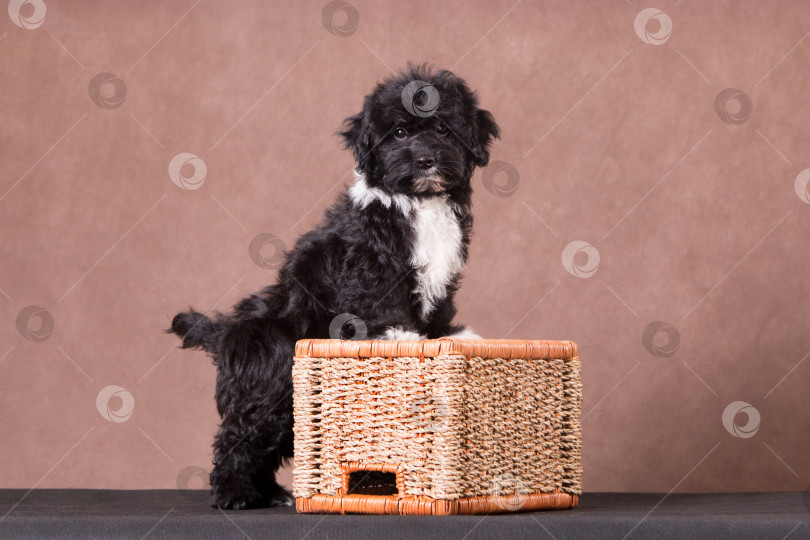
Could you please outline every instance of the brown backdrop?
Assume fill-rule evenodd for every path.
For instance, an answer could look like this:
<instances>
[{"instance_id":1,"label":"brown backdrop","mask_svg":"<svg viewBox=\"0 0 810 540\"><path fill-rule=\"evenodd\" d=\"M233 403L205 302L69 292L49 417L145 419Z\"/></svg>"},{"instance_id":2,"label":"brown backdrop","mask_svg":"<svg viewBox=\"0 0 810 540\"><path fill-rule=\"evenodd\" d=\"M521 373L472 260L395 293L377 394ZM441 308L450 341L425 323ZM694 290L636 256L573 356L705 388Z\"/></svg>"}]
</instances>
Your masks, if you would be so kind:
<instances>
[{"instance_id":1,"label":"brown backdrop","mask_svg":"<svg viewBox=\"0 0 810 540\"><path fill-rule=\"evenodd\" d=\"M808 484L810 336L808 332L810 200L807 141L810 134L810 8L803 3L660 1L652 11L636 0L603 2L364 2L69 2L30 2L0 21L0 261L0 441L0 487L168 488L200 484L218 419L213 402L215 369L202 353L177 350L175 337L160 333L180 307L223 308L274 280L274 270L255 264L248 247L258 234L273 234L288 246L312 225L351 178L352 159L332 134L344 117L356 112L373 84L411 59L450 68L470 82L503 128L489 169L475 173L475 238L458 302L461 319L486 337L574 339L580 344L585 390L583 421L585 490L654 491L803 490ZM261 253L266 267L274 261L271 243Z\"/></svg>"}]
</instances>

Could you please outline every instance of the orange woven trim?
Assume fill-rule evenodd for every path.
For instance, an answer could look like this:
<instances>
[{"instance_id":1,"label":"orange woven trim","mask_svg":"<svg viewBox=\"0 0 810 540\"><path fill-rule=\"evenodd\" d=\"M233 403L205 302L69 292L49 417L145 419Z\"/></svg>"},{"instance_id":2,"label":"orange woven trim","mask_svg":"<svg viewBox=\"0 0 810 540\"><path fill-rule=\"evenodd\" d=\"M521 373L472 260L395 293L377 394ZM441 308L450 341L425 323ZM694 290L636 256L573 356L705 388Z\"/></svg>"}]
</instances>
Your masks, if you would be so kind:
<instances>
[{"instance_id":1,"label":"orange woven trim","mask_svg":"<svg viewBox=\"0 0 810 540\"><path fill-rule=\"evenodd\" d=\"M455 338L443 338L434 340L410 341L392 341L376 340L354 341L314 339L299 340L296 345L296 357L330 358L409 357L431 357L456 354L469 357L510 359L514 358L578 360L578 347L573 341L532 340L470 340Z\"/></svg>"},{"instance_id":2,"label":"orange woven trim","mask_svg":"<svg viewBox=\"0 0 810 540\"><path fill-rule=\"evenodd\" d=\"M296 510L300 513L334 513L345 514L350 513L416 515L446 515L504 513L523 511L569 509L578 506L578 496L560 492L538 493L526 495L472 497L453 500L442 500L421 496L407 496L400 499L396 496L364 495L328 495L316 494L310 498L296 497Z\"/></svg>"}]
</instances>

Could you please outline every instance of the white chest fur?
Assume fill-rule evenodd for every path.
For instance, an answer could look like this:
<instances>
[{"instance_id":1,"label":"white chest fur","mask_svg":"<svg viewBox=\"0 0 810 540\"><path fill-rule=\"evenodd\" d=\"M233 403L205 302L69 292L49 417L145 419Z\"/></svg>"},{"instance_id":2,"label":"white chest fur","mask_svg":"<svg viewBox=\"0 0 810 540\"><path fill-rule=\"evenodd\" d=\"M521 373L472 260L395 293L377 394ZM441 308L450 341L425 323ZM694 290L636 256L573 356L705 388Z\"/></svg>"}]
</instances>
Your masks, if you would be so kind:
<instances>
[{"instance_id":1,"label":"white chest fur","mask_svg":"<svg viewBox=\"0 0 810 540\"><path fill-rule=\"evenodd\" d=\"M394 206L411 220L414 231L414 246L410 261L416 274L416 286L414 291L422 301L422 319L426 318L434 308L436 304L447 296L447 287L455 276L464 268L462 253L462 234L459 221L449 204L446 197L433 197L421 200L401 195L389 195L378 188L367 186L364 175L355 172L356 183L349 189L348 193L353 203L361 208L368 206L372 201L377 200L386 208Z\"/></svg>"},{"instance_id":2,"label":"white chest fur","mask_svg":"<svg viewBox=\"0 0 810 540\"><path fill-rule=\"evenodd\" d=\"M422 300L422 317L425 318L433 309L437 303L447 296L447 287L451 281L464 267L462 252L462 234L459 221L445 197L433 197L419 201L414 201L412 219L415 234L413 251L411 261L416 273L416 292Z\"/></svg>"}]
</instances>

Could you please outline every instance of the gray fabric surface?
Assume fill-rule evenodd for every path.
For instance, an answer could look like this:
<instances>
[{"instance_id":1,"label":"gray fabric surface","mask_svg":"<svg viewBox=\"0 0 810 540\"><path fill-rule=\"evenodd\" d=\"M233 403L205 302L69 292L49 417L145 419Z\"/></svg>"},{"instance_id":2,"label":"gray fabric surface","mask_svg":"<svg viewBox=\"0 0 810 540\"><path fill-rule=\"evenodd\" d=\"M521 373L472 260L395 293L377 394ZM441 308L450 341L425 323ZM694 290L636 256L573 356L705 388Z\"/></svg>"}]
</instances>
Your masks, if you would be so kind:
<instances>
[{"instance_id":1,"label":"gray fabric surface","mask_svg":"<svg viewBox=\"0 0 810 540\"><path fill-rule=\"evenodd\" d=\"M341 515L303 515L290 508L224 512L208 507L206 493L195 491L151 490L139 491L83 490L0 490L0 538L254 538L324 539L329 538L436 538L440 539L515 538L623 538L630 533L628 538L712 538L791 539L810 538L810 496L800 493L719 494L675 494L665 498L663 494L619 494L593 493L582 495L579 508L572 510L481 516L448 516L440 517Z\"/></svg>"}]
</instances>

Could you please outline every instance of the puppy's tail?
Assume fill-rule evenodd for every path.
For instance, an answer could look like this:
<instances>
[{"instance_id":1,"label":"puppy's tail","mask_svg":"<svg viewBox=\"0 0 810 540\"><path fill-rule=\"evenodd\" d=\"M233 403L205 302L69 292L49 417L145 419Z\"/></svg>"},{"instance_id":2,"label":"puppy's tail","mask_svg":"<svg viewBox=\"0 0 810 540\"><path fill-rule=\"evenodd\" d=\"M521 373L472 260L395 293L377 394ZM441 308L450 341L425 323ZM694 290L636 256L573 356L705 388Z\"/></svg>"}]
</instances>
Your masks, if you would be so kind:
<instances>
[{"instance_id":1,"label":"puppy's tail","mask_svg":"<svg viewBox=\"0 0 810 540\"><path fill-rule=\"evenodd\" d=\"M172 320L171 328L165 331L170 333L174 333L183 339L182 348L201 348L210 353L216 353L219 347L222 325L203 314L192 309L187 312L178 313Z\"/></svg>"}]
</instances>

